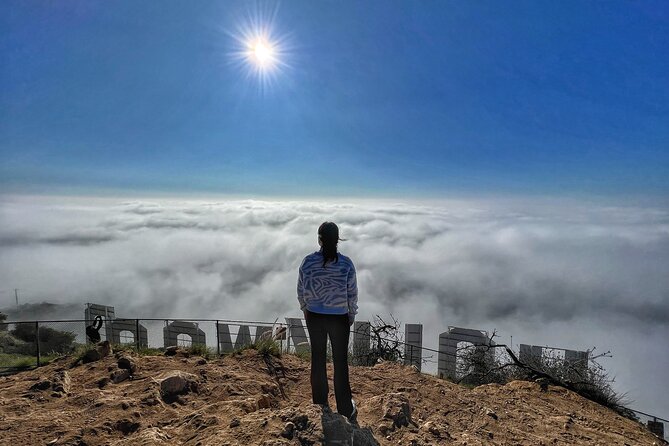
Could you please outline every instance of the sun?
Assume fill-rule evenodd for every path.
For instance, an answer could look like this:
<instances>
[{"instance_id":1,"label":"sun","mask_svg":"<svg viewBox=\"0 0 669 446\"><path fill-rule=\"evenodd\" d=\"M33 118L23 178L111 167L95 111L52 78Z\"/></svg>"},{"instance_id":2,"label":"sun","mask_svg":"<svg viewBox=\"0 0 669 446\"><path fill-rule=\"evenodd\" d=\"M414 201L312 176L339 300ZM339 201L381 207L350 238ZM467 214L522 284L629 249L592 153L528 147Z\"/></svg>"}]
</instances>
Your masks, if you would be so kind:
<instances>
[{"instance_id":1,"label":"sun","mask_svg":"<svg viewBox=\"0 0 669 446\"><path fill-rule=\"evenodd\" d=\"M279 32L276 22L278 12L277 7L273 8L258 7L255 11L250 11L245 19L239 20L234 29L224 31L231 38L231 48L229 62L237 67L245 79L258 86L261 91L267 91L273 86L278 86L279 81L292 67L291 60L293 55L292 51L293 47L291 35Z\"/></svg>"},{"instance_id":2,"label":"sun","mask_svg":"<svg viewBox=\"0 0 669 446\"><path fill-rule=\"evenodd\" d=\"M275 45L264 39L260 38L250 42L249 45L248 58L250 62L254 64L260 69L267 69L272 67L276 61L276 53L274 49Z\"/></svg>"}]
</instances>

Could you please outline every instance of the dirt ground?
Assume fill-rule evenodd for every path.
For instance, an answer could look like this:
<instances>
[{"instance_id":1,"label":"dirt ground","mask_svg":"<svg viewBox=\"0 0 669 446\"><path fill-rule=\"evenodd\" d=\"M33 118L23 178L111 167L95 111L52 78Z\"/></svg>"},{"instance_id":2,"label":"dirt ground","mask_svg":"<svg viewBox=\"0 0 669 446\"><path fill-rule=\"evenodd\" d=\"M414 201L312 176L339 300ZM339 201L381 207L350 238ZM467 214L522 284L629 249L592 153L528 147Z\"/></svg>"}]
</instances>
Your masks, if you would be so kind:
<instances>
[{"instance_id":1,"label":"dirt ground","mask_svg":"<svg viewBox=\"0 0 669 446\"><path fill-rule=\"evenodd\" d=\"M72 358L63 358L45 367L0 378L0 444L5 445L195 445L204 446L346 444L324 439L322 407L312 404L309 377L310 363L292 355L283 355L268 362L253 349L210 361L180 351L174 356L130 356L138 368L131 377L118 383L107 382L111 373L119 374L118 357L108 356L98 361L70 368ZM638 423L624 418L565 389L551 386L544 393L536 383L516 381L505 385L487 385L471 389L418 372L413 368L387 362L371 367L350 367L353 395L359 406L358 427L349 428L368 434L366 439L356 440L357 444L374 444L371 436L381 445L651 445L665 444ZM176 371L186 372L190 385L182 395L172 395L161 391L161 381ZM337 411L330 380L330 406ZM331 381L333 372L328 364L328 372Z\"/></svg>"}]
</instances>

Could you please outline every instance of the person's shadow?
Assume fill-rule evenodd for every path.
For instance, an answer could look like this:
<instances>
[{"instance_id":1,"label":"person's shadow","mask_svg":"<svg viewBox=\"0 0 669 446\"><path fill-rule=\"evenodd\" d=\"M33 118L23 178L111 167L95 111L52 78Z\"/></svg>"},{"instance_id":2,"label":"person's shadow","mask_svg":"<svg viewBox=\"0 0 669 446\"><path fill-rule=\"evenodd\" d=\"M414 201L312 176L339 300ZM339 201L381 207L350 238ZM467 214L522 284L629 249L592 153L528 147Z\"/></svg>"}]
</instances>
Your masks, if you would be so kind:
<instances>
[{"instance_id":1,"label":"person's shadow","mask_svg":"<svg viewBox=\"0 0 669 446\"><path fill-rule=\"evenodd\" d=\"M333 412L328 406L322 406L322 415L321 420L325 446L380 446L374 437L370 428L362 428L355 422L349 422L346 417Z\"/></svg>"}]
</instances>

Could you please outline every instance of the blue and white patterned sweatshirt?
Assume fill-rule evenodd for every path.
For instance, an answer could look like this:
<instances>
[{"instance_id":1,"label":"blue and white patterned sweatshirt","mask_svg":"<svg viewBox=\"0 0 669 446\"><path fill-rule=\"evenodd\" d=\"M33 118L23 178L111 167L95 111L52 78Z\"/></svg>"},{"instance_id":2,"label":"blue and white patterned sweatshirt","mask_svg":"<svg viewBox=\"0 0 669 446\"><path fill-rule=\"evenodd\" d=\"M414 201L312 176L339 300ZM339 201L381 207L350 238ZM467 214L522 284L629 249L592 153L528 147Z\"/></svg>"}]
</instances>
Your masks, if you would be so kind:
<instances>
[{"instance_id":1,"label":"blue and white patterned sweatshirt","mask_svg":"<svg viewBox=\"0 0 669 446\"><path fill-rule=\"evenodd\" d=\"M297 295L301 310L307 309L312 312L326 314L348 314L351 320L357 313L357 305L358 293L355 267L350 258L338 252L338 258L337 262L328 261L323 268L323 250L307 255L303 260L300 266L297 287Z\"/></svg>"}]
</instances>

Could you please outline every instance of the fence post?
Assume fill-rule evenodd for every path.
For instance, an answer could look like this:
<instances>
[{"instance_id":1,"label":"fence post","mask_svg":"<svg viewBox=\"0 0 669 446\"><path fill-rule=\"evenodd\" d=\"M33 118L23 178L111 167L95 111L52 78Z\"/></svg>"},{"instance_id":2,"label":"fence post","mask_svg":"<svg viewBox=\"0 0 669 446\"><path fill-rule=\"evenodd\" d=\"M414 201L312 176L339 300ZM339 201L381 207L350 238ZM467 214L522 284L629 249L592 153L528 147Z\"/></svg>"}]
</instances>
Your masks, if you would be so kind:
<instances>
[{"instance_id":1,"label":"fence post","mask_svg":"<svg viewBox=\"0 0 669 446\"><path fill-rule=\"evenodd\" d=\"M39 331L39 321L35 321L35 325L36 331L35 330L36 344L36 354L37 358L36 363L38 368L40 365L40 352Z\"/></svg>"},{"instance_id":2,"label":"fence post","mask_svg":"<svg viewBox=\"0 0 669 446\"><path fill-rule=\"evenodd\" d=\"M139 353L140 348L141 344L140 339L140 333L139 326L140 328L139 319L136 319L136 327L135 340L137 352Z\"/></svg>"},{"instance_id":3,"label":"fence post","mask_svg":"<svg viewBox=\"0 0 669 446\"><path fill-rule=\"evenodd\" d=\"M413 357L414 359L413 350L413 345L411 344L409 344L410 349L409 350L410 355L409 364L410 366L413 365Z\"/></svg>"},{"instance_id":4,"label":"fence post","mask_svg":"<svg viewBox=\"0 0 669 446\"><path fill-rule=\"evenodd\" d=\"M216 320L216 330L217 348L217 355L220 356L220 339L219 326L219 322L220 321Z\"/></svg>"}]
</instances>

